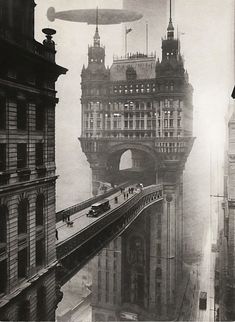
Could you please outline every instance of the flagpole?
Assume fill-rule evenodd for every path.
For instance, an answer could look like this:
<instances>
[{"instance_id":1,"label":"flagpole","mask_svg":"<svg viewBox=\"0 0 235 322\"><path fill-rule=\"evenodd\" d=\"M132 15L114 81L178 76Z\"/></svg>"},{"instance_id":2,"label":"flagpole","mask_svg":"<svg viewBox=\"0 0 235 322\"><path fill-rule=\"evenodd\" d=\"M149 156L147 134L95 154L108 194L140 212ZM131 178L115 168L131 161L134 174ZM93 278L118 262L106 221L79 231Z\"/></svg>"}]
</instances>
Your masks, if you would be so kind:
<instances>
[{"instance_id":1,"label":"flagpole","mask_svg":"<svg viewBox=\"0 0 235 322\"><path fill-rule=\"evenodd\" d=\"M146 22L146 54L148 57L148 22Z\"/></svg>"},{"instance_id":2,"label":"flagpole","mask_svg":"<svg viewBox=\"0 0 235 322\"><path fill-rule=\"evenodd\" d=\"M127 56L127 28L125 25L125 59Z\"/></svg>"}]
</instances>

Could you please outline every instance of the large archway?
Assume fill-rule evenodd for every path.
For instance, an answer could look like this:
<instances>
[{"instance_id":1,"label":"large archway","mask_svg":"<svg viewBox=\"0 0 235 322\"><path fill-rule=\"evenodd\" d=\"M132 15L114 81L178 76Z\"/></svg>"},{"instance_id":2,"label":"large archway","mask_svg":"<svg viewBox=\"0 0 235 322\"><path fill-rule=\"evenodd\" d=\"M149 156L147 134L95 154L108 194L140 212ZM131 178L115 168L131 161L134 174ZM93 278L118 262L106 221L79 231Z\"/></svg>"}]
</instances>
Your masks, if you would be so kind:
<instances>
[{"instance_id":1,"label":"large archway","mask_svg":"<svg viewBox=\"0 0 235 322\"><path fill-rule=\"evenodd\" d=\"M119 184L123 182L129 181L135 183L140 182L146 185L148 185L156 183L156 158L153 152L150 148L137 145L130 146L119 145L111 148L108 154L107 165L107 180L113 184Z\"/></svg>"}]
</instances>

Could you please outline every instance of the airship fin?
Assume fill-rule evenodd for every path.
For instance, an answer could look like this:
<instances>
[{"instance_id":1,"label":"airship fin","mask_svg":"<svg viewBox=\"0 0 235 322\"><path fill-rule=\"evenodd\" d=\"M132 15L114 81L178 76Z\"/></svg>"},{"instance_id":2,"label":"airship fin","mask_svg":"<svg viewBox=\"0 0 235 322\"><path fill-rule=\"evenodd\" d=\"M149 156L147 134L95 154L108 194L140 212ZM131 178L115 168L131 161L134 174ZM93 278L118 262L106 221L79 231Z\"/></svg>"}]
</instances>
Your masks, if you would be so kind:
<instances>
[{"instance_id":1,"label":"airship fin","mask_svg":"<svg viewBox=\"0 0 235 322\"><path fill-rule=\"evenodd\" d=\"M50 7L49 9L48 7L47 13L47 17L49 21L53 22L55 19L55 8L54 7Z\"/></svg>"}]
</instances>

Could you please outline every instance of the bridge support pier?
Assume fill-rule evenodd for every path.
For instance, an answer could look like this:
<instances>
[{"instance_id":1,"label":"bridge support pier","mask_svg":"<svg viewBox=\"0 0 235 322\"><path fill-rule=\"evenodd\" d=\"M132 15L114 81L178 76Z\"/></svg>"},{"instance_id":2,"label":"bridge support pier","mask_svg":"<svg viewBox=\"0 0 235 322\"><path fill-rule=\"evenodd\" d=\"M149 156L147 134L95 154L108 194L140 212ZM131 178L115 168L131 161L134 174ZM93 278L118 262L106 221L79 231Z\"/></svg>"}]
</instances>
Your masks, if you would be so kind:
<instances>
[{"instance_id":1,"label":"bridge support pier","mask_svg":"<svg viewBox=\"0 0 235 322\"><path fill-rule=\"evenodd\" d=\"M106 167L104 166L91 166L92 172L92 192L93 196L94 196L98 195L101 191L100 188L102 187L102 183L105 182L107 182L107 174Z\"/></svg>"},{"instance_id":2,"label":"bridge support pier","mask_svg":"<svg viewBox=\"0 0 235 322\"><path fill-rule=\"evenodd\" d=\"M162 177L164 198L162 209L162 233L161 244L162 282L165 284L161 294L164 302L162 307L163 309L163 315L170 319L174 316L175 311L177 304L177 295L180 284L182 280L183 259L182 252L183 225L182 212L183 195L182 190L182 172L167 171Z\"/></svg>"}]
</instances>

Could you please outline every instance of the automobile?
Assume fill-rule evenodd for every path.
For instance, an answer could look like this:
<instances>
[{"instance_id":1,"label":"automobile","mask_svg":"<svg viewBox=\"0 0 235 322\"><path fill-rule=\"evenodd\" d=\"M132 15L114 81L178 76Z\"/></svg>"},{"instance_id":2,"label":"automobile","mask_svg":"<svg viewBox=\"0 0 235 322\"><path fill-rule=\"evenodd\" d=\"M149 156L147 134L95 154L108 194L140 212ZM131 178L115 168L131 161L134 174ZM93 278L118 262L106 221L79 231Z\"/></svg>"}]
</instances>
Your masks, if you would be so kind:
<instances>
[{"instance_id":1,"label":"automobile","mask_svg":"<svg viewBox=\"0 0 235 322\"><path fill-rule=\"evenodd\" d=\"M207 292L202 292L201 290L199 297L199 309L202 310L206 310L207 308Z\"/></svg>"},{"instance_id":2,"label":"automobile","mask_svg":"<svg viewBox=\"0 0 235 322\"><path fill-rule=\"evenodd\" d=\"M88 217L96 217L102 214L110 209L111 207L108 199L105 199L92 205L91 208L87 214Z\"/></svg>"}]
</instances>

